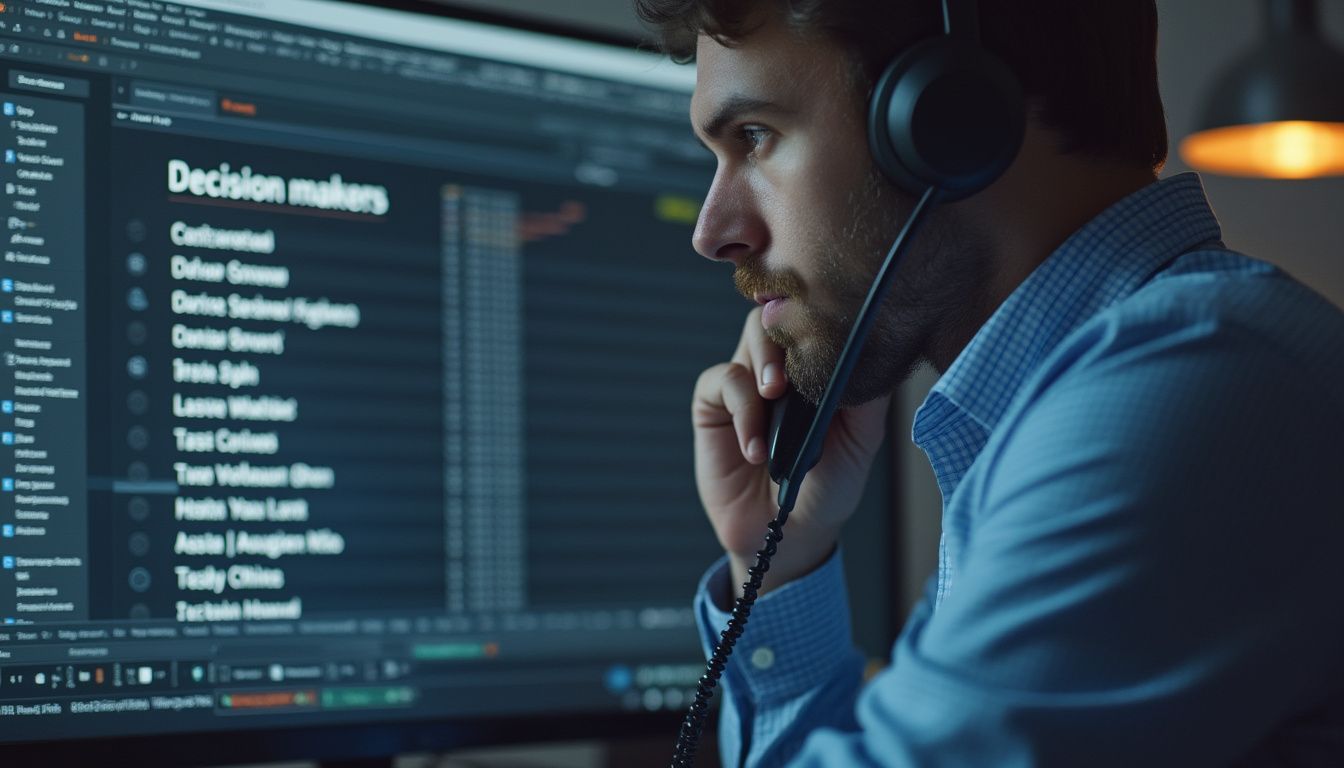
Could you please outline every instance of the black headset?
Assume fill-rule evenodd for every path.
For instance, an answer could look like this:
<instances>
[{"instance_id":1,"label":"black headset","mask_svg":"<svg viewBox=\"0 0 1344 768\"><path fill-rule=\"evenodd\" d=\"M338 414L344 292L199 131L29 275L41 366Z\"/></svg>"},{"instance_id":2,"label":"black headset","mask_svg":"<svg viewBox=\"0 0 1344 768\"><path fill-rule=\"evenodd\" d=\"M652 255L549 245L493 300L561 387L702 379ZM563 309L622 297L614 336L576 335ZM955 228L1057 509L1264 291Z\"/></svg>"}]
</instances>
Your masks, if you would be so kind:
<instances>
[{"instance_id":1,"label":"black headset","mask_svg":"<svg viewBox=\"0 0 1344 768\"><path fill-rule=\"evenodd\" d=\"M873 160L888 180L912 195L921 195L930 188L937 189L936 202L952 202L978 192L997 179L1016 157L1023 138L1025 122L1024 96L1017 79L1002 61L982 47L979 31L977 0L942 0L943 33L926 39L905 50L885 67L870 96L868 115L868 141Z\"/></svg>"},{"instance_id":2,"label":"black headset","mask_svg":"<svg viewBox=\"0 0 1344 768\"><path fill-rule=\"evenodd\" d=\"M783 405L807 417L796 422L797 432L784 441L779 437L785 408L773 410L770 474L779 485L779 512L771 524L727 626L709 661L680 730L671 764L675 768L691 768L708 713L709 699L743 630L805 475L820 458L823 438L899 263L920 224L934 204L959 200L986 188L1013 162L1021 146L1025 127L1025 106L1021 86L1005 65L980 45L976 0L941 0L944 33L918 42L889 63L877 81L869 100L868 139L874 161L887 180L919 199L878 272L824 394L814 408L793 391ZM783 455L777 454L776 445L788 442Z\"/></svg>"}]
</instances>

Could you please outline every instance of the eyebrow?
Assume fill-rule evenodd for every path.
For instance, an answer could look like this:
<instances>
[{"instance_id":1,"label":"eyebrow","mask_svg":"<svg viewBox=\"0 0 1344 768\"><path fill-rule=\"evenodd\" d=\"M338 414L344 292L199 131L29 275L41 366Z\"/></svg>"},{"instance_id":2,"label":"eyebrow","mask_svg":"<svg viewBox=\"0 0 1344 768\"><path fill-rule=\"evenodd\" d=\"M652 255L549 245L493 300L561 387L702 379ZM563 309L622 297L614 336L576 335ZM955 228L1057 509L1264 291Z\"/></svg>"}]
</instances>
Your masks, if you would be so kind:
<instances>
[{"instance_id":1,"label":"eyebrow","mask_svg":"<svg viewBox=\"0 0 1344 768\"><path fill-rule=\"evenodd\" d=\"M741 115L753 112L764 112L787 113L791 111L777 103L762 99L740 95L736 95L725 100L710 118L701 123L700 132L711 139L718 139L728 124L739 118Z\"/></svg>"}]
</instances>

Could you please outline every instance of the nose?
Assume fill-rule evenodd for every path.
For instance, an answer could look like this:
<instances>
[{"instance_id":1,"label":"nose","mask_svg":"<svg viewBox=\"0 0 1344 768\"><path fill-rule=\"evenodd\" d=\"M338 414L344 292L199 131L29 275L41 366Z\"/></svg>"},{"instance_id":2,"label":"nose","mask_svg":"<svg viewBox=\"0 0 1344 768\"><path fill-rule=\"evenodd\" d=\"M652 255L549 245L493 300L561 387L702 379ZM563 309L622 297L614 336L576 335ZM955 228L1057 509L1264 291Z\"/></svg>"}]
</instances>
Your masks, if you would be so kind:
<instances>
[{"instance_id":1,"label":"nose","mask_svg":"<svg viewBox=\"0 0 1344 768\"><path fill-rule=\"evenodd\" d=\"M754 197L742 182L720 167L703 204L692 239L693 246L700 255L716 261L730 261L737 267L749 256L764 249L768 240L768 230L756 206Z\"/></svg>"}]
</instances>

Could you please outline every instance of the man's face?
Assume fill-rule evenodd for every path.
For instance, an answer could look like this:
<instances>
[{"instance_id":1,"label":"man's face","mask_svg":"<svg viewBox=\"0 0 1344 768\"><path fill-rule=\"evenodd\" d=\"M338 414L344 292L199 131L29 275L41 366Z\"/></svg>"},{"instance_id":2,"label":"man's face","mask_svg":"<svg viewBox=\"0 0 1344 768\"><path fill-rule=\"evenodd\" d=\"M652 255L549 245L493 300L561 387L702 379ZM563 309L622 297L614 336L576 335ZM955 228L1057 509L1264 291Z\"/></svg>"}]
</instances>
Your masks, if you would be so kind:
<instances>
[{"instance_id":1,"label":"man's face","mask_svg":"<svg viewBox=\"0 0 1344 768\"><path fill-rule=\"evenodd\" d=\"M696 250L705 257L735 264L734 282L744 297L767 305L761 317L767 335L786 350L786 367L792 385L809 400L819 401L879 265L914 202L885 181L872 164L863 116L865 94L849 57L830 39L802 37L774 18L731 48L702 35L697 50L697 84L690 111L694 130L718 158L718 167L692 239ZM983 259L974 258L975 249L953 248L946 216L936 215L926 224L901 269L856 368L841 405L862 403L892 391L928 351L931 335L983 277Z\"/></svg>"}]
</instances>

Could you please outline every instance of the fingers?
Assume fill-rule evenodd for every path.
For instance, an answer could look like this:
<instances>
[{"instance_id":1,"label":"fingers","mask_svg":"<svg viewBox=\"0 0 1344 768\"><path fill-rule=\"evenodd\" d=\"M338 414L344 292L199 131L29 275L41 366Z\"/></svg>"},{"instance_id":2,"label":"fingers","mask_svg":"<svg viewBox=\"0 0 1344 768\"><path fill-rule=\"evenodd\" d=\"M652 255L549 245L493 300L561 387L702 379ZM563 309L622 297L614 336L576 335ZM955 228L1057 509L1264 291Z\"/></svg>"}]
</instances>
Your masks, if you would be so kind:
<instances>
[{"instance_id":1,"label":"fingers","mask_svg":"<svg viewBox=\"0 0 1344 768\"><path fill-rule=\"evenodd\" d=\"M693 424L697 430L725 429L731 425L738 450L746 461L752 464L762 464L767 458L766 430L768 419L768 401L782 397L788 390L784 350L769 339L761 324L761 309L757 307L749 312L732 361L712 367L703 372L696 385L693 403Z\"/></svg>"},{"instance_id":2,"label":"fingers","mask_svg":"<svg viewBox=\"0 0 1344 768\"><path fill-rule=\"evenodd\" d=\"M784 362L785 358L784 350L769 339L765 333L761 321L762 308L756 307L748 313L733 361L747 367L753 374L755 387L762 398L774 400L787 392L787 379Z\"/></svg>"},{"instance_id":3,"label":"fingers","mask_svg":"<svg viewBox=\"0 0 1344 768\"><path fill-rule=\"evenodd\" d=\"M738 449L745 460L752 464L760 464L768 458L765 441L766 419L766 401L760 396L754 374L748 367L739 363L724 363L706 370L697 381L693 403L693 423L696 429L724 429L730 426L735 435Z\"/></svg>"}]
</instances>

